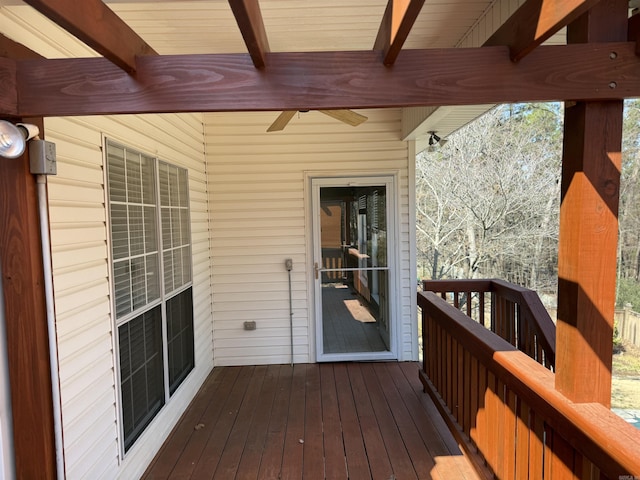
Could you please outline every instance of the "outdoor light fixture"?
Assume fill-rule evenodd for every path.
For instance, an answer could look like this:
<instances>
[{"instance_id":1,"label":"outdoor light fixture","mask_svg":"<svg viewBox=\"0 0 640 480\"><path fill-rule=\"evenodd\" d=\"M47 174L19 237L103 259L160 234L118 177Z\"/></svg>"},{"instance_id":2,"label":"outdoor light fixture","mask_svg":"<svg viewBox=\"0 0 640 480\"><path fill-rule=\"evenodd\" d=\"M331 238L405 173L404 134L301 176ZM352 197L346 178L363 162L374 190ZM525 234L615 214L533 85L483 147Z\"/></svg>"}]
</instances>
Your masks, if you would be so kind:
<instances>
[{"instance_id":1,"label":"outdoor light fixture","mask_svg":"<svg viewBox=\"0 0 640 480\"><path fill-rule=\"evenodd\" d=\"M39 134L39 130L36 125L19 123L15 125L8 121L0 120L0 156L12 159L20 157L25 151L27 141L35 137Z\"/></svg>"},{"instance_id":2,"label":"outdoor light fixture","mask_svg":"<svg viewBox=\"0 0 640 480\"><path fill-rule=\"evenodd\" d=\"M430 136L428 142L428 146L427 150L430 152L434 152L435 151L437 146L440 145L440 146L444 145L447 141L446 139L442 139L441 137L437 135L435 131L430 131Z\"/></svg>"}]
</instances>

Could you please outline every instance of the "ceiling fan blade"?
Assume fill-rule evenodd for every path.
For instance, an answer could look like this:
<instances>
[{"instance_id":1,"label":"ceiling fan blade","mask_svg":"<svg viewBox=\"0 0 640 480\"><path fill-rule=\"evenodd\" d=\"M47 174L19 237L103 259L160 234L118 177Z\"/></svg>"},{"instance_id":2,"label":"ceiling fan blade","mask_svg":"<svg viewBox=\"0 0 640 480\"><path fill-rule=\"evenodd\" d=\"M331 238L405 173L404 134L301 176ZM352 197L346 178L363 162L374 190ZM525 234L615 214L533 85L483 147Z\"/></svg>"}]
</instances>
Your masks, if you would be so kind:
<instances>
[{"instance_id":1,"label":"ceiling fan blade","mask_svg":"<svg viewBox=\"0 0 640 480\"><path fill-rule=\"evenodd\" d=\"M284 129L285 127L295 115L298 111L283 111L269 127L266 132L280 131Z\"/></svg>"},{"instance_id":2,"label":"ceiling fan blade","mask_svg":"<svg viewBox=\"0 0 640 480\"><path fill-rule=\"evenodd\" d=\"M333 118L343 122L352 126L357 126L366 121L368 117L357 113L351 110L319 110L320 112L325 114Z\"/></svg>"}]
</instances>

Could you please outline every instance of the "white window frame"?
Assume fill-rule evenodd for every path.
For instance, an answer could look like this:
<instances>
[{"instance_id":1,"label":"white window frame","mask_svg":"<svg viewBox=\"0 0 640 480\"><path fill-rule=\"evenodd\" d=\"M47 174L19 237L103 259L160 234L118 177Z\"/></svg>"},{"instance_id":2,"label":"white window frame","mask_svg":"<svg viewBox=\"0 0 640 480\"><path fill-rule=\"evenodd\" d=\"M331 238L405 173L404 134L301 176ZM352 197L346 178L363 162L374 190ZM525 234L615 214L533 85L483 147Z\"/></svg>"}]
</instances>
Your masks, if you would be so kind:
<instances>
[{"instance_id":1,"label":"white window frame","mask_svg":"<svg viewBox=\"0 0 640 480\"><path fill-rule=\"evenodd\" d=\"M192 240L190 226L190 210L188 170L128 145L126 143L104 137L104 169L105 203L107 211L107 235L112 314L114 367L118 429L118 440L121 460L139 444L144 443L141 439L160 415L180 387L195 369L195 335L193 321L193 297L190 298L192 315L191 319L192 357L190 369L179 382L173 393L170 392L169 377L169 358L166 304L188 290L193 290ZM154 162L155 225L157 264L157 278L159 297L138 308L133 310L117 319L116 308L115 281L112 232L112 218L109 179L109 146L117 147L141 155ZM125 450L124 417L122 395L122 382L120 366L120 348L119 327L138 318L145 313L161 306L162 352L164 402L149 422ZM177 170L179 176L182 171L184 183L186 188L178 206L172 205L167 206L162 204L160 165ZM181 223L181 239L188 240L177 247L175 245L165 248L163 244L163 208L184 211L186 216ZM188 280L169 290L165 289L165 275L164 254L185 249L187 253L181 252L182 259L187 261L187 269L182 268L182 273ZM129 205L127 200L123 205Z\"/></svg>"}]
</instances>

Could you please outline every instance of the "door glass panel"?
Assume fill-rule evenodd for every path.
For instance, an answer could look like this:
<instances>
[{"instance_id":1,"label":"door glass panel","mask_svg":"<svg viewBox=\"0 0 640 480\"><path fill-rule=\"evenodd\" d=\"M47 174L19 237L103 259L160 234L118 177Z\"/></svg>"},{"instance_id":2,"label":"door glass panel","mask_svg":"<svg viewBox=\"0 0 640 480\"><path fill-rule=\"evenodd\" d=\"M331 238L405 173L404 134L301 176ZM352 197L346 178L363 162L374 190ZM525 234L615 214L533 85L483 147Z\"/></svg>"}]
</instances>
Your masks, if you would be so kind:
<instances>
[{"instance_id":1,"label":"door glass panel","mask_svg":"<svg viewBox=\"0 0 640 480\"><path fill-rule=\"evenodd\" d=\"M321 286L322 308L323 353L389 352L387 223L386 186L380 185L355 187L320 187L320 200Z\"/></svg>"}]
</instances>

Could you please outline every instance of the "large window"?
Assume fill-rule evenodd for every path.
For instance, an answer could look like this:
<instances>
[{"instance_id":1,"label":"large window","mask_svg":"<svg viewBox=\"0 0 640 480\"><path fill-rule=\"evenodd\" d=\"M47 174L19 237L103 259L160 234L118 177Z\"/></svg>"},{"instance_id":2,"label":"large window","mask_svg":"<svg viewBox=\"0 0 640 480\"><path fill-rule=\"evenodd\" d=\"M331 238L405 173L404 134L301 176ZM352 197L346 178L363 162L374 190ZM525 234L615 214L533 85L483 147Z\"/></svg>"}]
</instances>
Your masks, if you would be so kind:
<instances>
[{"instance_id":1,"label":"large window","mask_svg":"<svg viewBox=\"0 0 640 480\"><path fill-rule=\"evenodd\" d=\"M187 171L111 141L106 141L107 177L109 201L114 309L116 317L122 427L124 450L127 451L194 367L194 345L191 253Z\"/></svg>"}]
</instances>

